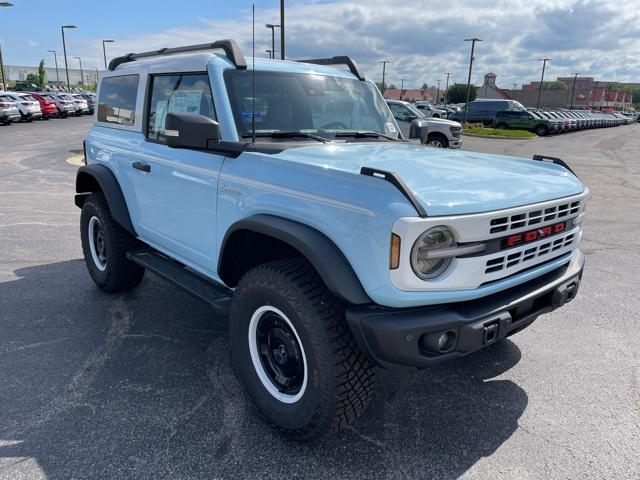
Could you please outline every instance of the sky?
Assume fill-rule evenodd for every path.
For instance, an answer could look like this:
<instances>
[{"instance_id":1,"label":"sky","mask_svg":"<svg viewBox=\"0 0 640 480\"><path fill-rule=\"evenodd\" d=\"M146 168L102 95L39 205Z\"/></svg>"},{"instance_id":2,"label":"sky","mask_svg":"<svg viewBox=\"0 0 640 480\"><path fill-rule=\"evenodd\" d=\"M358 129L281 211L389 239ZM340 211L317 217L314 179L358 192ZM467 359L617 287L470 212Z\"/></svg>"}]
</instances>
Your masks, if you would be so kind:
<instances>
[{"instance_id":1,"label":"sky","mask_svg":"<svg viewBox=\"0 0 640 480\"><path fill-rule=\"evenodd\" d=\"M481 85L484 73L495 72L498 86L507 88L540 79L541 67L540 58L551 58L544 79L568 76L575 72L607 81L640 82L640 0L446 0L413 0L402 2L375 0L286 0L286 58L313 58L348 55L358 62L368 79L381 80L382 60L387 60L387 83L399 84L404 77L406 88L420 87L423 83L434 85L451 71L451 82L466 83L471 45L463 39L476 36L484 40L476 45L473 82ZM251 2L242 0L100 0L11 0L15 7L0 8L0 40L6 65L36 65L43 57L48 66L53 66L53 56L46 50L57 49L61 66L62 48L60 24L75 24L79 28L66 31L68 56L81 56L84 68L103 67L101 39L112 39L116 42L107 45L108 57L134 52L234 38L248 57L251 53ZM256 56L266 56L272 36L263 24L279 22L279 0L256 0ZM77 67L77 61L69 58L69 67Z\"/></svg>"}]
</instances>

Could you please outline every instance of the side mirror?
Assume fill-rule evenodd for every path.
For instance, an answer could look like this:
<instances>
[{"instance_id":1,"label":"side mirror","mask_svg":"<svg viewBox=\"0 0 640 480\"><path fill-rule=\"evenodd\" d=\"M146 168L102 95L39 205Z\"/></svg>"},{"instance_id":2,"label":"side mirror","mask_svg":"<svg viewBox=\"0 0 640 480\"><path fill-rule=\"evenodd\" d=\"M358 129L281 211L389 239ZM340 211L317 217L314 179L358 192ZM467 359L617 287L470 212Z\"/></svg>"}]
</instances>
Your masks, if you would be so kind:
<instances>
[{"instance_id":1,"label":"side mirror","mask_svg":"<svg viewBox=\"0 0 640 480\"><path fill-rule=\"evenodd\" d=\"M191 113L167 113L165 120L165 134L167 145L174 148L206 149L211 148L220 141L220 128L218 122L203 115Z\"/></svg>"}]
</instances>

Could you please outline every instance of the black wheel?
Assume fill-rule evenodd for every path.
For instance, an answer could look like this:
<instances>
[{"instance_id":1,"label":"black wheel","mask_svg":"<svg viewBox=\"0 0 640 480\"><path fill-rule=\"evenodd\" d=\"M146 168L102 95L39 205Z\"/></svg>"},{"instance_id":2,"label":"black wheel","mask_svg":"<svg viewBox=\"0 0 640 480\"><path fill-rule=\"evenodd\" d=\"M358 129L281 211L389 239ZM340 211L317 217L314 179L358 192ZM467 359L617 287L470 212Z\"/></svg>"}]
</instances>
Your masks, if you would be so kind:
<instances>
[{"instance_id":1,"label":"black wheel","mask_svg":"<svg viewBox=\"0 0 640 480\"><path fill-rule=\"evenodd\" d=\"M548 130L546 126L542 125L538 125L540 126L537 126L535 131L536 135L541 136L545 136L548 134Z\"/></svg>"},{"instance_id":2,"label":"black wheel","mask_svg":"<svg viewBox=\"0 0 640 480\"><path fill-rule=\"evenodd\" d=\"M256 267L245 274L236 289L230 316L230 335L234 362L244 386L260 412L272 423L297 439L305 440L332 433L347 425L364 411L372 395L375 383L373 368L359 350L346 323L343 304L329 292L311 265L304 260L292 258L276 261Z\"/></svg>"},{"instance_id":3,"label":"black wheel","mask_svg":"<svg viewBox=\"0 0 640 480\"><path fill-rule=\"evenodd\" d=\"M509 128L507 124L505 123L500 123L496 125L496 129L503 129L505 130Z\"/></svg>"},{"instance_id":4,"label":"black wheel","mask_svg":"<svg viewBox=\"0 0 640 480\"><path fill-rule=\"evenodd\" d=\"M448 148L449 144L448 139L444 135L438 134L433 134L428 136L425 145L429 147L438 148Z\"/></svg>"},{"instance_id":5,"label":"black wheel","mask_svg":"<svg viewBox=\"0 0 640 480\"><path fill-rule=\"evenodd\" d=\"M126 258L126 253L137 245L137 240L112 219L106 200L101 193L94 193L87 198L83 204L80 221L82 247L86 264L93 280L101 290L111 293L129 290L140 283L144 275L144 269Z\"/></svg>"}]
</instances>

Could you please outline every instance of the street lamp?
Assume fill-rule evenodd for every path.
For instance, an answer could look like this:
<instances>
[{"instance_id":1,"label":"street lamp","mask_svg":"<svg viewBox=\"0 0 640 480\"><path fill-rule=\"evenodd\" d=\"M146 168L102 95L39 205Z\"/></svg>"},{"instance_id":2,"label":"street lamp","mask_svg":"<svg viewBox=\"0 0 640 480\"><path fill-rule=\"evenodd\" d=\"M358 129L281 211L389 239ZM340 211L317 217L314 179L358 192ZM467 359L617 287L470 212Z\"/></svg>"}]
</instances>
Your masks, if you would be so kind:
<instances>
[{"instance_id":1,"label":"street lamp","mask_svg":"<svg viewBox=\"0 0 640 480\"><path fill-rule=\"evenodd\" d=\"M84 81L83 70L82 66L81 57L77 56L72 57L76 59L79 61L80 71L80 77L82 89L84 90Z\"/></svg>"},{"instance_id":2,"label":"street lamp","mask_svg":"<svg viewBox=\"0 0 640 480\"><path fill-rule=\"evenodd\" d=\"M64 55L65 65L66 77L68 90L70 91L70 85L68 67L66 48L65 35L64 30L67 29L74 29L78 28L74 25L62 25L61 28Z\"/></svg>"},{"instance_id":3,"label":"street lamp","mask_svg":"<svg viewBox=\"0 0 640 480\"><path fill-rule=\"evenodd\" d=\"M266 49L265 51L269 54L269 58L272 59L273 57L274 51L270 49Z\"/></svg>"},{"instance_id":4,"label":"street lamp","mask_svg":"<svg viewBox=\"0 0 640 480\"><path fill-rule=\"evenodd\" d=\"M401 101L403 98L404 82L405 79L403 77L401 80L400 98Z\"/></svg>"},{"instance_id":5,"label":"street lamp","mask_svg":"<svg viewBox=\"0 0 640 480\"><path fill-rule=\"evenodd\" d=\"M107 68L107 64L106 49L105 44L108 43L115 43L115 41L113 40L108 39L106 40L102 40L103 52L104 59L104 63L105 69Z\"/></svg>"},{"instance_id":6,"label":"street lamp","mask_svg":"<svg viewBox=\"0 0 640 480\"><path fill-rule=\"evenodd\" d=\"M540 108L540 104L541 94L543 86L544 76L546 65L547 62L551 60L552 59L546 58L542 58L544 59L538 59L538 61L542 61L543 63L542 73L539 88L537 103L537 108Z\"/></svg>"},{"instance_id":7,"label":"street lamp","mask_svg":"<svg viewBox=\"0 0 640 480\"><path fill-rule=\"evenodd\" d=\"M478 38L474 37L469 39L464 39L465 42L472 42L472 44L470 60L468 76L467 92L465 109L464 122L467 123L468 113L468 107L470 96L471 77L472 73L472 68L474 60L474 56L475 44L477 42L481 42L482 40Z\"/></svg>"},{"instance_id":8,"label":"street lamp","mask_svg":"<svg viewBox=\"0 0 640 480\"><path fill-rule=\"evenodd\" d=\"M60 85L59 72L57 58L57 52L54 50L47 50L47 52L55 54L54 55L54 59L56 71L57 83L58 87Z\"/></svg>"},{"instance_id":9,"label":"street lamp","mask_svg":"<svg viewBox=\"0 0 640 480\"><path fill-rule=\"evenodd\" d=\"M439 80L438 79L437 84L436 102L435 102L437 106L439 103L439 98L440 90L441 80Z\"/></svg>"},{"instance_id":10,"label":"street lamp","mask_svg":"<svg viewBox=\"0 0 640 480\"><path fill-rule=\"evenodd\" d=\"M2 89L6 89L7 87L5 80L4 69L1 45L0 48L0 72L2 79ZM0 2L0 7L10 7L14 6L12 3L8 2Z\"/></svg>"},{"instance_id":11,"label":"street lamp","mask_svg":"<svg viewBox=\"0 0 640 480\"><path fill-rule=\"evenodd\" d=\"M275 52L276 54L275 45L275 28L280 28L280 25L276 24L266 24L265 27L272 30L271 31L272 41L271 48L270 52L271 50L270 58L276 59L275 58Z\"/></svg>"}]
</instances>

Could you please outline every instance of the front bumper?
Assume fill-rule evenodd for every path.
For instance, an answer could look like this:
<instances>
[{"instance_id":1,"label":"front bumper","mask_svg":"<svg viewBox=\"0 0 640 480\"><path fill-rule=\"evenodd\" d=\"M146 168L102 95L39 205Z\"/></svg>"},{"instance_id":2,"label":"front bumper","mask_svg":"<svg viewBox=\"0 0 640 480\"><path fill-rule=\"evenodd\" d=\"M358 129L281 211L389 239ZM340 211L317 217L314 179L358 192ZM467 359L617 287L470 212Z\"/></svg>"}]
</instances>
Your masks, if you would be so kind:
<instances>
[{"instance_id":1,"label":"front bumper","mask_svg":"<svg viewBox=\"0 0 640 480\"><path fill-rule=\"evenodd\" d=\"M567 264L533 280L504 291L477 300L409 309L395 309L379 306L349 307L345 317L360 348L375 364L387 368L407 367L422 368L441 361L466 355L526 328L540 315L550 312L574 299L580 284L584 263L584 255L578 250ZM444 353L431 348L434 342L430 340L442 332L447 332L453 340Z\"/></svg>"}]
</instances>

